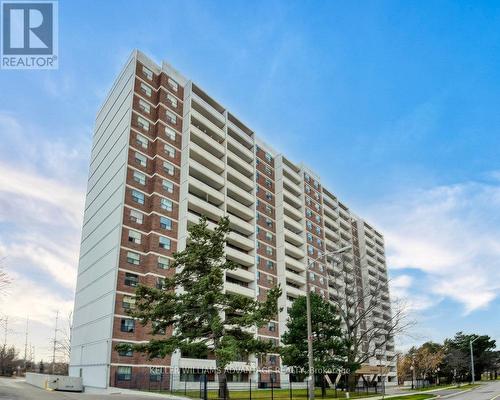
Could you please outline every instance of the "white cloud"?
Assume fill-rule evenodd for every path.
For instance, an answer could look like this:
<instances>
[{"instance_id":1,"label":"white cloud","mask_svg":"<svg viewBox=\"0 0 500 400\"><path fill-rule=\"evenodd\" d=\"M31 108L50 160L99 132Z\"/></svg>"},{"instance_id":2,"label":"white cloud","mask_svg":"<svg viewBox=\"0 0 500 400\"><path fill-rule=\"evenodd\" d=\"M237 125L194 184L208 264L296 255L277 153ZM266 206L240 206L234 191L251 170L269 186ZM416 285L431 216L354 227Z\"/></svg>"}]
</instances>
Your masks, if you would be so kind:
<instances>
[{"instance_id":1,"label":"white cloud","mask_svg":"<svg viewBox=\"0 0 500 400\"><path fill-rule=\"evenodd\" d=\"M500 203L500 184L491 183L468 182L462 184L442 186L427 190L415 190L405 194L386 199L371 210L373 220L378 224L385 234L389 268L404 270L409 268L421 271L427 281L422 285L415 281L416 289L405 288L405 294L409 294L411 303L427 305L429 298L433 299L450 298L462 304L466 314L478 309L485 309L500 293ZM396 287L392 290L401 291L401 287ZM405 278L399 281L407 282Z\"/></svg>"},{"instance_id":2,"label":"white cloud","mask_svg":"<svg viewBox=\"0 0 500 400\"><path fill-rule=\"evenodd\" d=\"M76 281L81 225L83 213L88 153L87 138L70 142L76 135L65 136L52 131L50 136L41 128L17 119L14 114L0 112L0 133L4 139L0 144L0 233L0 258L4 258L6 269L13 281L6 296L0 297L0 314L9 315L9 341L24 349L24 328L26 316L30 318L30 342L36 347L37 359L48 354L49 339L53 334L54 317L57 309L65 319L73 305L73 292Z\"/></svg>"}]
</instances>

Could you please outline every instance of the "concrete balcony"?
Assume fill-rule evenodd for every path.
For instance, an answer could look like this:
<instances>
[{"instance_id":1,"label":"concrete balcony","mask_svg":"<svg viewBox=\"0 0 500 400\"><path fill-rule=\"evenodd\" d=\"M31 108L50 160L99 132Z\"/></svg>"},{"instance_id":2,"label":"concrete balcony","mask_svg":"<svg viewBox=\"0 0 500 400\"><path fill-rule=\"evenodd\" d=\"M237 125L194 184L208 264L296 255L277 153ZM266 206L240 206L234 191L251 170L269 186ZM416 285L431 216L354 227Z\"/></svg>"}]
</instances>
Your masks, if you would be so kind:
<instances>
[{"instance_id":1,"label":"concrete balcony","mask_svg":"<svg viewBox=\"0 0 500 400\"><path fill-rule=\"evenodd\" d=\"M302 224L302 223L296 221L292 219L286 215L284 215L284 223L286 228L291 230L295 232L302 232L304 228Z\"/></svg>"},{"instance_id":2,"label":"concrete balcony","mask_svg":"<svg viewBox=\"0 0 500 400\"><path fill-rule=\"evenodd\" d=\"M306 280L305 276L300 275L295 273L288 270L287 269L285 275L287 282L289 281L301 286L306 284Z\"/></svg>"},{"instance_id":3,"label":"concrete balcony","mask_svg":"<svg viewBox=\"0 0 500 400\"><path fill-rule=\"evenodd\" d=\"M253 140L242 130L235 124L231 121L228 121L228 127L236 134L240 137L242 141L246 142L249 146L252 146L253 144Z\"/></svg>"},{"instance_id":4,"label":"concrete balcony","mask_svg":"<svg viewBox=\"0 0 500 400\"><path fill-rule=\"evenodd\" d=\"M302 202L301 197L299 197L293 194L284 188L283 194L284 198L284 201L288 203L293 207L297 209L301 209L302 207Z\"/></svg>"},{"instance_id":5,"label":"concrete balcony","mask_svg":"<svg viewBox=\"0 0 500 400\"><path fill-rule=\"evenodd\" d=\"M225 166L223 161L219 159L203 148L192 141L190 144L190 157L208 168L214 172L219 174L223 171Z\"/></svg>"},{"instance_id":6,"label":"concrete balcony","mask_svg":"<svg viewBox=\"0 0 500 400\"><path fill-rule=\"evenodd\" d=\"M235 232L229 232L228 237L227 235L227 240L229 243L239 247L247 251L253 249L255 244L254 240L248 238Z\"/></svg>"},{"instance_id":7,"label":"concrete balcony","mask_svg":"<svg viewBox=\"0 0 500 400\"><path fill-rule=\"evenodd\" d=\"M290 167L285 163L283 163L283 171L285 175L295 183L295 184L300 185L302 181L300 174L296 172Z\"/></svg>"},{"instance_id":8,"label":"concrete balcony","mask_svg":"<svg viewBox=\"0 0 500 400\"><path fill-rule=\"evenodd\" d=\"M295 298L306 295L306 291L304 290L299 289L289 285L286 285L285 291L286 289L286 294L291 297Z\"/></svg>"},{"instance_id":9,"label":"concrete balcony","mask_svg":"<svg viewBox=\"0 0 500 400\"><path fill-rule=\"evenodd\" d=\"M203 165L195 160L191 159L189 161L189 171L190 175L199 180L205 183L218 190L224 186L224 178Z\"/></svg>"},{"instance_id":10,"label":"concrete balcony","mask_svg":"<svg viewBox=\"0 0 500 400\"><path fill-rule=\"evenodd\" d=\"M296 234L288 229L285 228L284 232L286 241L291 243L297 246L302 246L304 243L304 238L301 236L297 234Z\"/></svg>"},{"instance_id":11,"label":"concrete balcony","mask_svg":"<svg viewBox=\"0 0 500 400\"><path fill-rule=\"evenodd\" d=\"M225 117L218 111L212 106L195 93L191 91L191 97L193 101L194 101L204 109L207 111L222 124L226 123L225 122Z\"/></svg>"},{"instance_id":12,"label":"concrete balcony","mask_svg":"<svg viewBox=\"0 0 500 400\"><path fill-rule=\"evenodd\" d=\"M249 206L253 205L254 203L254 196L246 191L242 189L233 183L229 181L228 180L226 184L227 190L227 195L235 200L236 200L244 205Z\"/></svg>"},{"instance_id":13,"label":"concrete balcony","mask_svg":"<svg viewBox=\"0 0 500 400\"><path fill-rule=\"evenodd\" d=\"M247 287L230 282L225 282L224 286L226 291L230 293L242 295L247 297L254 298L255 296L255 290Z\"/></svg>"},{"instance_id":14,"label":"concrete balcony","mask_svg":"<svg viewBox=\"0 0 500 400\"><path fill-rule=\"evenodd\" d=\"M189 176L188 179L189 188L189 192L195 194L199 197L206 197L207 200L218 205L222 204L224 201L224 194L220 192L212 187L197 179L192 176Z\"/></svg>"},{"instance_id":15,"label":"concrete balcony","mask_svg":"<svg viewBox=\"0 0 500 400\"><path fill-rule=\"evenodd\" d=\"M199 122L207 128L205 133L211 136L218 142L222 142L225 138L225 134L223 130L207 118L197 111L192 108L190 112L191 113L191 117Z\"/></svg>"},{"instance_id":16,"label":"concrete balcony","mask_svg":"<svg viewBox=\"0 0 500 400\"><path fill-rule=\"evenodd\" d=\"M283 205L284 213L288 216L296 221L301 221L304 217L303 213L297 209L293 207L288 203L283 201Z\"/></svg>"},{"instance_id":17,"label":"concrete balcony","mask_svg":"<svg viewBox=\"0 0 500 400\"><path fill-rule=\"evenodd\" d=\"M246 235L250 235L254 233L254 225L249 223L238 217L233 215L229 215L229 224L231 228L241 233Z\"/></svg>"},{"instance_id":18,"label":"concrete balcony","mask_svg":"<svg viewBox=\"0 0 500 400\"><path fill-rule=\"evenodd\" d=\"M197 215L189 211L188 212L188 226L194 225L199 223L199 221L200 217ZM208 229L212 231L215 230L216 226L217 225L210 221L207 221L207 223Z\"/></svg>"},{"instance_id":19,"label":"concrete balcony","mask_svg":"<svg viewBox=\"0 0 500 400\"><path fill-rule=\"evenodd\" d=\"M253 164L243 160L243 159L236 155L231 151L227 151L227 159L228 165L229 165L234 168L247 177L253 177L254 175L254 168Z\"/></svg>"},{"instance_id":20,"label":"concrete balcony","mask_svg":"<svg viewBox=\"0 0 500 400\"><path fill-rule=\"evenodd\" d=\"M299 186L293 182L285 175L283 175L283 187L294 195L298 197L301 196L303 191L300 186Z\"/></svg>"},{"instance_id":21,"label":"concrete balcony","mask_svg":"<svg viewBox=\"0 0 500 400\"><path fill-rule=\"evenodd\" d=\"M217 221L224 216L224 211L215 206L193 195L189 194L188 197L188 209L192 210L199 214L206 216L211 219Z\"/></svg>"},{"instance_id":22,"label":"concrete balcony","mask_svg":"<svg viewBox=\"0 0 500 400\"><path fill-rule=\"evenodd\" d=\"M306 270L306 266L305 263L288 256L285 256L285 263L286 267L293 269L293 270L301 272Z\"/></svg>"},{"instance_id":23,"label":"concrete balcony","mask_svg":"<svg viewBox=\"0 0 500 400\"><path fill-rule=\"evenodd\" d=\"M219 143L208 135L195 126L192 125L190 128L191 134L191 142L197 143L201 147L210 152L214 155L219 158L225 154L225 150L224 146Z\"/></svg>"},{"instance_id":24,"label":"concrete balcony","mask_svg":"<svg viewBox=\"0 0 500 400\"><path fill-rule=\"evenodd\" d=\"M232 167L228 165L227 168L227 179L237 186L241 187L240 188L249 192L253 190L255 183L250 179Z\"/></svg>"},{"instance_id":25,"label":"concrete balcony","mask_svg":"<svg viewBox=\"0 0 500 400\"><path fill-rule=\"evenodd\" d=\"M234 270L228 270L226 271L226 275L245 282L251 282L255 281L256 277L254 272L251 272L241 268L237 268Z\"/></svg>"},{"instance_id":26,"label":"concrete balcony","mask_svg":"<svg viewBox=\"0 0 500 400\"><path fill-rule=\"evenodd\" d=\"M248 254L242 251L236 249L232 247L226 246L225 250L227 258L232 260L237 263L241 264L245 266L254 266L255 262L255 257Z\"/></svg>"},{"instance_id":27,"label":"concrete balcony","mask_svg":"<svg viewBox=\"0 0 500 400\"><path fill-rule=\"evenodd\" d=\"M238 156L244 161L245 161L249 163L253 162L254 156L253 152L248 148L243 145L231 136L227 136L227 146L229 150Z\"/></svg>"},{"instance_id":28,"label":"concrete balcony","mask_svg":"<svg viewBox=\"0 0 500 400\"><path fill-rule=\"evenodd\" d=\"M304 251L289 243L285 241L285 254L291 257L296 259L300 259L304 257Z\"/></svg>"},{"instance_id":29,"label":"concrete balcony","mask_svg":"<svg viewBox=\"0 0 500 400\"><path fill-rule=\"evenodd\" d=\"M254 211L253 207L251 207L245 206L239 202L227 196L226 201L227 211L232 213L246 221L247 221L251 220L254 216Z\"/></svg>"}]
</instances>

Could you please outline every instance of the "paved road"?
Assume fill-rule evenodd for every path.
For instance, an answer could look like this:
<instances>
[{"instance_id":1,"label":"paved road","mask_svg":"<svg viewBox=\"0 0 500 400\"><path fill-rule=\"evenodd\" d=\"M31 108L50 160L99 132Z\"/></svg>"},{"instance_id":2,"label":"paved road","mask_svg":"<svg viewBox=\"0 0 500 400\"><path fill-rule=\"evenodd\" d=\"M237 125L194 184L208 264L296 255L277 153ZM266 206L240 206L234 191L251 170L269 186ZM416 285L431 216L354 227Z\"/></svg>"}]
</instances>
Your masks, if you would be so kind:
<instances>
[{"instance_id":1,"label":"paved road","mask_svg":"<svg viewBox=\"0 0 500 400\"><path fill-rule=\"evenodd\" d=\"M0 400L104 400L108 399L115 400L144 400L167 399L167 396L159 396L128 394L119 394L105 395L81 393L60 392L52 391L47 391L27 384L21 379L0 378Z\"/></svg>"},{"instance_id":2,"label":"paved road","mask_svg":"<svg viewBox=\"0 0 500 400\"><path fill-rule=\"evenodd\" d=\"M457 390L449 390L437 392L442 396L448 395L452 395L447 398L454 400L500 400L500 381L493 381L483 383L478 387L470 391L460 394L453 395Z\"/></svg>"}]
</instances>

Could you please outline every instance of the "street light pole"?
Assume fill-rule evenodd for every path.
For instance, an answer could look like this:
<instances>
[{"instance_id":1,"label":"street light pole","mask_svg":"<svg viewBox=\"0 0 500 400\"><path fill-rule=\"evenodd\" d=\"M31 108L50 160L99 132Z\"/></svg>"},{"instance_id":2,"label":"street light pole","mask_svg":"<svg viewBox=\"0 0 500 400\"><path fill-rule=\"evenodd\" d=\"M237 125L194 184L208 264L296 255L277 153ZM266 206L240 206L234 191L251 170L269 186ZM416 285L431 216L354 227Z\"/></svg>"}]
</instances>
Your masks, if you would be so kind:
<instances>
[{"instance_id":1,"label":"street light pole","mask_svg":"<svg viewBox=\"0 0 500 400\"><path fill-rule=\"evenodd\" d=\"M331 255L335 255L340 254L350 249L353 246L348 246L332 252L326 253L317 258L313 260L308 261L306 271L306 309L307 329L308 351L309 376L308 379L308 395L309 400L314 400L315 395L314 392L315 385L314 378L314 367L312 327L311 307L310 298L310 285L309 270L312 265L318 260L324 257ZM328 275L328 269L327 272Z\"/></svg>"},{"instance_id":2,"label":"street light pole","mask_svg":"<svg viewBox=\"0 0 500 400\"><path fill-rule=\"evenodd\" d=\"M474 369L473 350L473 343L480 337L476 337L476 338L470 341L470 348L471 364L471 368L472 384L475 384L475 373Z\"/></svg>"}]
</instances>

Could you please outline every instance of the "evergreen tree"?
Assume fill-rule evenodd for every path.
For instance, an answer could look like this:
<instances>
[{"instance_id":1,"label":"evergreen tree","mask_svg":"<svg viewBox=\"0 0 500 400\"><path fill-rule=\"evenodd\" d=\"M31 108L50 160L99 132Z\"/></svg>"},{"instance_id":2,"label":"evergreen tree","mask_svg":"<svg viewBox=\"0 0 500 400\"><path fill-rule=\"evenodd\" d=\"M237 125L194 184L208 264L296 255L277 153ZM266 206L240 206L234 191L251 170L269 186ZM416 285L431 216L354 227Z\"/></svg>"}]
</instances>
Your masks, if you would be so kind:
<instances>
[{"instance_id":1,"label":"evergreen tree","mask_svg":"<svg viewBox=\"0 0 500 400\"><path fill-rule=\"evenodd\" d=\"M201 218L199 223L189 228L189 236L185 250L174 254L174 260L170 267L172 275L166 278L162 289L140 286L136 289L136 307L129 313L144 325L151 323L153 338L148 344L134 345L121 344L116 347L122 350L130 347L151 357L164 357L176 350L194 355L206 354L210 351L214 353L219 383L220 396L228 397L226 384L226 368L229 363L251 353L264 354L274 349L273 342L257 340L247 328L260 327L276 316L279 311L277 302L282 290L278 287L269 290L265 296L265 302L224 291L225 271L238 268L237 264L227 259L224 252L226 237L229 231L229 219L225 216L213 230L209 229L205 218ZM162 335L165 331L173 332L169 338Z\"/></svg>"},{"instance_id":2,"label":"evergreen tree","mask_svg":"<svg viewBox=\"0 0 500 400\"><path fill-rule=\"evenodd\" d=\"M347 343L343 338L340 321L334 306L312 291L310 297L312 322L314 369L325 373L329 371L333 372L344 366L347 349ZM291 367L298 372L299 377L307 374L309 369L307 333L306 302L306 296L301 296L295 300L289 313L289 318L287 324L287 332L282 335L283 346L280 351L284 365Z\"/></svg>"}]
</instances>

